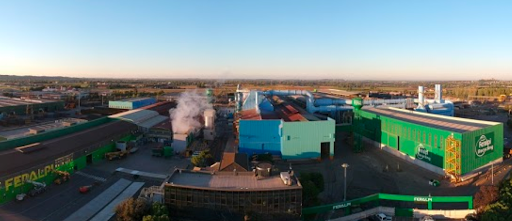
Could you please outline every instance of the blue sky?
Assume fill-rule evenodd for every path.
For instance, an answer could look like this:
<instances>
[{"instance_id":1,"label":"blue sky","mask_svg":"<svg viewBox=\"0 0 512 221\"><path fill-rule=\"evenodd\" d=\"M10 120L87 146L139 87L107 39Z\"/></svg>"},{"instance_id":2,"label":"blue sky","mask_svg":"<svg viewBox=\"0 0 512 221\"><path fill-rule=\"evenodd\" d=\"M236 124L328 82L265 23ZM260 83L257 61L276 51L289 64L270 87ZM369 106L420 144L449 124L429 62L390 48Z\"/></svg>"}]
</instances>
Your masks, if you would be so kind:
<instances>
[{"instance_id":1,"label":"blue sky","mask_svg":"<svg viewBox=\"0 0 512 221\"><path fill-rule=\"evenodd\" d=\"M326 78L349 79L441 80L494 78L499 79L512 79L512 1L452 0L397 1L341 0L325 1L301 0L220 0L112 1L75 0L50 1L0 0L0 74L128 78L188 78L193 77L216 78L246 78L313 79Z\"/></svg>"}]
</instances>

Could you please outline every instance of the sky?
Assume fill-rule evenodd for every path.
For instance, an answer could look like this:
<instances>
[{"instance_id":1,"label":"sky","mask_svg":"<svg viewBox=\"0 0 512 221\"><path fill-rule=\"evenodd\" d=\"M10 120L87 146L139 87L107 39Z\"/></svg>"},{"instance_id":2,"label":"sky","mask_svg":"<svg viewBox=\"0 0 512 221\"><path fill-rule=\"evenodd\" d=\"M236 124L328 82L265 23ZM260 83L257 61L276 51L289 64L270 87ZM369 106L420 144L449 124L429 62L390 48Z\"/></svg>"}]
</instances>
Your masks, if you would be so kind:
<instances>
[{"instance_id":1,"label":"sky","mask_svg":"<svg viewBox=\"0 0 512 221\"><path fill-rule=\"evenodd\" d=\"M32 0L0 0L0 74L21 75L121 78L204 78L237 79L241 78L383 80L467 80L490 79L512 80L512 0L426 0L422 1L404 0L256 0L167 0L163 1L101 0Z\"/></svg>"}]
</instances>

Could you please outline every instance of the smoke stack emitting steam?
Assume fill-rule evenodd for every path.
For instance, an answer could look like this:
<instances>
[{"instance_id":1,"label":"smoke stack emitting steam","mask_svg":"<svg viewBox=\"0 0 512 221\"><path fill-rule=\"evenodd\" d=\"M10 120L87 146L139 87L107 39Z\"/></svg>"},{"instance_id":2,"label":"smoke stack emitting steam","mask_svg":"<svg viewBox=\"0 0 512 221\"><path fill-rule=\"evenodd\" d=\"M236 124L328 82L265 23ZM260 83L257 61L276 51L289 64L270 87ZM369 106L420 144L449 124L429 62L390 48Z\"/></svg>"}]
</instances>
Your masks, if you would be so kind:
<instances>
[{"instance_id":1,"label":"smoke stack emitting steam","mask_svg":"<svg viewBox=\"0 0 512 221\"><path fill-rule=\"evenodd\" d=\"M172 129L174 133L183 134L190 132L195 132L199 130L203 125L198 120L203 113L205 109L213 108L211 104L207 102L206 97L194 90L195 91L186 91L181 93L177 101L177 107L169 110L172 123Z\"/></svg>"}]
</instances>

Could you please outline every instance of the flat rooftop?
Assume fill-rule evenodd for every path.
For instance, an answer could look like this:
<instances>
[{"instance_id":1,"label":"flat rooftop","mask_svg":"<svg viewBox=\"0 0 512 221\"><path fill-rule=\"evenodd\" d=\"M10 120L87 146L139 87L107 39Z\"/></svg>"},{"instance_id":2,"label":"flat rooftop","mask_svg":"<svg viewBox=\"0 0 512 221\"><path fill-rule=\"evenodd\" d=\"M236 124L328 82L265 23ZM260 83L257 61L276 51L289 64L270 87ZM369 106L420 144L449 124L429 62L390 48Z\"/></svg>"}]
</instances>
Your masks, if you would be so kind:
<instances>
[{"instance_id":1,"label":"flat rooftop","mask_svg":"<svg viewBox=\"0 0 512 221\"><path fill-rule=\"evenodd\" d=\"M49 100L44 100L36 99L38 100L32 99L16 99L10 98L0 97L0 107L18 106L23 105L39 104L44 103L54 103L59 102L61 101Z\"/></svg>"},{"instance_id":2,"label":"flat rooftop","mask_svg":"<svg viewBox=\"0 0 512 221\"><path fill-rule=\"evenodd\" d=\"M0 136L1 136L8 139L12 139L33 135L30 130L47 132L49 131L56 130L69 126L82 123L87 122L87 120L74 118L64 118L66 119L57 120L54 122L48 122L34 126L30 127L26 127L12 130L0 131Z\"/></svg>"},{"instance_id":3,"label":"flat rooftop","mask_svg":"<svg viewBox=\"0 0 512 221\"><path fill-rule=\"evenodd\" d=\"M14 149L0 151L0 174L2 176L18 172L36 166L51 162L57 158L64 156L89 147L93 150L110 142L114 138L124 133L128 133L138 128L134 124L122 121L115 121L92 128L65 136L45 141L35 144L30 144L32 149L33 148L39 149L37 151L26 153L22 153ZM80 157L76 153L74 157Z\"/></svg>"},{"instance_id":4,"label":"flat rooftop","mask_svg":"<svg viewBox=\"0 0 512 221\"><path fill-rule=\"evenodd\" d=\"M184 170L180 173L177 169L170 178L168 182L171 185L177 185L187 187L203 188L221 190L265 190L288 189L302 188L294 181L291 186L285 185L279 175L258 179L253 172L239 172L238 175L234 175L233 172L219 172L212 175L211 172L191 171L186 171Z\"/></svg>"},{"instance_id":5,"label":"flat rooftop","mask_svg":"<svg viewBox=\"0 0 512 221\"><path fill-rule=\"evenodd\" d=\"M364 108L361 110L368 112L392 118L403 121L434 128L456 132L461 133L472 131L484 128L491 126L501 124L496 122L476 120L463 118L444 116L433 114L424 113L405 110L393 108Z\"/></svg>"},{"instance_id":6,"label":"flat rooftop","mask_svg":"<svg viewBox=\"0 0 512 221\"><path fill-rule=\"evenodd\" d=\"M143 100L152 99L151 97L144 97L140 98L131 98L119 100L115 100L115 101L128 102L134 102Z\"/></svg>"}]
</instances>

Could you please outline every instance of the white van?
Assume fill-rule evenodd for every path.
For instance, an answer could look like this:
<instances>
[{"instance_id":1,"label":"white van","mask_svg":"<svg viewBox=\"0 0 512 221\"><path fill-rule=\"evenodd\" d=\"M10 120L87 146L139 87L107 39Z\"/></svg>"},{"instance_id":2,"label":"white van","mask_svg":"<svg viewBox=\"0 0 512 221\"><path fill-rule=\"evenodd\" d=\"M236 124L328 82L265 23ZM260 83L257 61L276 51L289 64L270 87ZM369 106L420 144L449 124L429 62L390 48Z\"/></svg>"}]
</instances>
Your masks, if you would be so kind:
<instances>
[{"instance_id":1,"label":"white van","mask_svg":"<svg viewBox=\"0 0 512 221\"><path fill-rule=\"evenodd\" d=\"M376 220L383 221L392 221L392 217L388 216L387 216L383 213L378 213L380 214L376 214L375 217L378 219Z\"/></svg>"}]
</instances>

